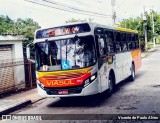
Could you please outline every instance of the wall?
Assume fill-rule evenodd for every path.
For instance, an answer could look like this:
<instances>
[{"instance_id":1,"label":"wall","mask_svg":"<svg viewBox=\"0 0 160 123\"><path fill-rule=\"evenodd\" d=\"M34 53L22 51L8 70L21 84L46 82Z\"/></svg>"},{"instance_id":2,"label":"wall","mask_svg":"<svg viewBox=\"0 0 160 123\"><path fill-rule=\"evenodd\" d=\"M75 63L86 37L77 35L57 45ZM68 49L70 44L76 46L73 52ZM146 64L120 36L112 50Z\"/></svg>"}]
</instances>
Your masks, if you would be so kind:
<instances>
[{"instance_id":1,"label":"wall","mask_svg":"<svg viewBox=\"0 0 160 123\"><path fill-rule=\"evenodd\" d=\"M23 52L22 41L26 39L20 36L0 36L0 45L5 45L3 44L12 45L12 50L13 62L23 61ZM25 81L24 65L16 65L18 66L13 66L14 70L14 80L16 85L22 83L26 82ZM25 84L24 84L20 87L23 88L25 87Z\"/></svg>"}]
</instances>

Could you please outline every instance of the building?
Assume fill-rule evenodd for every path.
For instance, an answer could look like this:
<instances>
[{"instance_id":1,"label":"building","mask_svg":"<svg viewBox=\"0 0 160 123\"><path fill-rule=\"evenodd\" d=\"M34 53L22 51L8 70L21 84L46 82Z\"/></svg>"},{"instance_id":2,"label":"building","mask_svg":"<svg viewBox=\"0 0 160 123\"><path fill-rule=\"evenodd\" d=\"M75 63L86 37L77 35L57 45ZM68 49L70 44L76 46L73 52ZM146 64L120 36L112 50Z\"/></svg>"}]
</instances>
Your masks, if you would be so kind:
<instances>
[{"instance_id":1,"label":"building","mask_svg":"<svg viewBox=\"0 0 160 123\"><path fill-rule=\"evenodd\" d=\"M0 35L0 93L8 91L16 88L17 89L21 88L25 88L25 79L24 62L23 49L22 42L27 39L22 36L22 35L6 34L4 35Z\"/></svg>"}]
</instances>

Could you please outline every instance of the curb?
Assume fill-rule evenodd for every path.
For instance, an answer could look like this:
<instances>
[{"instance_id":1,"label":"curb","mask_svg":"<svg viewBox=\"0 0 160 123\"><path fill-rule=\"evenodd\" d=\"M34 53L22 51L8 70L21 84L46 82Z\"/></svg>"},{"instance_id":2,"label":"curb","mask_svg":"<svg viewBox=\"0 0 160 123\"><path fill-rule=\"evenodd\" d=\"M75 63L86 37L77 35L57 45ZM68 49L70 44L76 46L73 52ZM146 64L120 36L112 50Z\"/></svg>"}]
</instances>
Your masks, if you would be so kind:
<instances>
[{"instance_id":1,"label":"curb","mask_svg":"<svg viewBox=\"0 0 160 123\"><path fill-rule=\"evenodd\" d=\"M146 58L147 57L152 53L158 50L156 49L155 49L151 51L147 51L145 55L143 56L140 57L142 58Z\"/></svg>"},{"instance_id":2,"label":"curb","mask_svg":"<svg viewBox=\"0 0 160 123\"><path fill-rule=\"evenodd\" d=\"M13 106L11 106L4 110L0 111L0 118L2 115L6 115L17 110L27 106L28 105L32 103L31 100L26 100L24 101L23 101L20 103Z\"/></svg>"},{"instance_id":3,"label":"curb","mask_svg":"<svg viewBox=\"0 0 160 123\"><path fill-rule=\"evenodd\" d=\"M44 97L33 101L31 101L31 104L33 104L44 99L46 99L46 97Z\"/></svg>"},{"instance_id":4,"label":"curb","mask_svg":"<svg viewBox=\"0 0 160 123\"><path fill-rule=\"evenodd\" d=\"M32 101L30 100L26 100L16 105L11 106L6 109L2 111L0 111L0 118L2 115L6 115L10 113L23 108L31 104L33 104L46 98L40 98L40 99Z\"/></svg>"}]
</instances>

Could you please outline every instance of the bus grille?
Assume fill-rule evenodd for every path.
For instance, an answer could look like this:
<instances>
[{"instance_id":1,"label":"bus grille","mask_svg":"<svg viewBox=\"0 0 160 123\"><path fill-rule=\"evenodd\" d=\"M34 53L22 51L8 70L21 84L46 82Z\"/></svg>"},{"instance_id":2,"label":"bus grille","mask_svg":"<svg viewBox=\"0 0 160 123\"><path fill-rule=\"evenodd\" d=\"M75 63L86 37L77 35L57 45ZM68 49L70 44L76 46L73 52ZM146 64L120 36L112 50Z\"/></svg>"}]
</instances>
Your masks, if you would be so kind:
<instances>
[{"instance_id":1,"label":"bus grille","mask_svg":"<svg viewBox=\"0 0 160 123\"><path fill-rule=\"evenodd\" d=\"M45 87L44 89L47 93L49 95L59 95L58 92L60 90L68 90L68 94L77 94L81 93L81 92L83 88L83 86L78 86L74 87L65 87L61 88L63 87L59 88L61 87L57 88L53 88L52 86L52 88L46 87L48 88Z\"/></svg>"}]
</instances>

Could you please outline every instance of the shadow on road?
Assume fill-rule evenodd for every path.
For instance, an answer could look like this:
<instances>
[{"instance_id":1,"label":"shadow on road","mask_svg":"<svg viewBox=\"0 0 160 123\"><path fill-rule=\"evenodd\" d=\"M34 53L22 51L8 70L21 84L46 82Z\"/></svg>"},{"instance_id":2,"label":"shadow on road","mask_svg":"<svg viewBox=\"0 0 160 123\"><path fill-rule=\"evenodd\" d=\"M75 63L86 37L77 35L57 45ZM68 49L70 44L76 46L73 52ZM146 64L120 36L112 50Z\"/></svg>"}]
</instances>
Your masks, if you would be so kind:
<instances>
[{"instance_id":1,"label":"shadow on road","mask_svg":"<svg viewBox=\"0 0 160 123\"><path fill-rule=\"evenodd\" d=\"M80 97L76 97L62 98L58 99L52 103L51 103L46 106L51 107L93 107L100 106L104 104L107 104L107 100L108 102L111 97L108 97L110 96L105 92L101 94L97 94L92 96ZM114 93L115 94L119 92L121 88L121 87L126 86L129 84L131 84L133 83L128 80L130 79L127 79L121 82L117 85L115 90ZM134 79L137 79L142 76L144 76L142 75L146 72L142 71L140 72L139 72L136 74L136 78ZM134 80L133 84L135 82Z\"/></svg>"},{"instance_id":2,"label":"shadow on road","mask_svg":"<svg viewBox=\"0 0 160 123\"><path fill-rule=\"evenodd\" d=\"M106 96L105 98L104 95L100 94L98 94L93 96L79 97L74 97L64 98L60 99L55 102L52 103L46 106L51 107L94 107L99 106L104 104L102 103L106 103L106 102L109 98L107 97L109 97L106 93L105 97Z\"/></svg>"},{"instance_id":3,"label":"shadow on road","mask_svg":"<svg viewBox=\"0 0 160 123\"><path fill-rule=\"evenodd\" d=\"M128 77L126 80L124 80L118 84L117 84L116 88L117 87L115 91L118 92L118 91L122 86L126 86L133 83L138 82L138 79L144 75L145 73L145 71L141 71L143 70L140 71L135 74L135 81L130 81Z\"/></svg>"},{"instance_id":4,"label":"shadow on road","mask_svg":"<svg viewBox=\"0 0 160 123\"><path fill-rule=\"evenodd\" d=\"M138 71L135 75L135 81L141 77L145 75L144 74L147 72L143 70Z\"/></svg>"}]
</instances>

